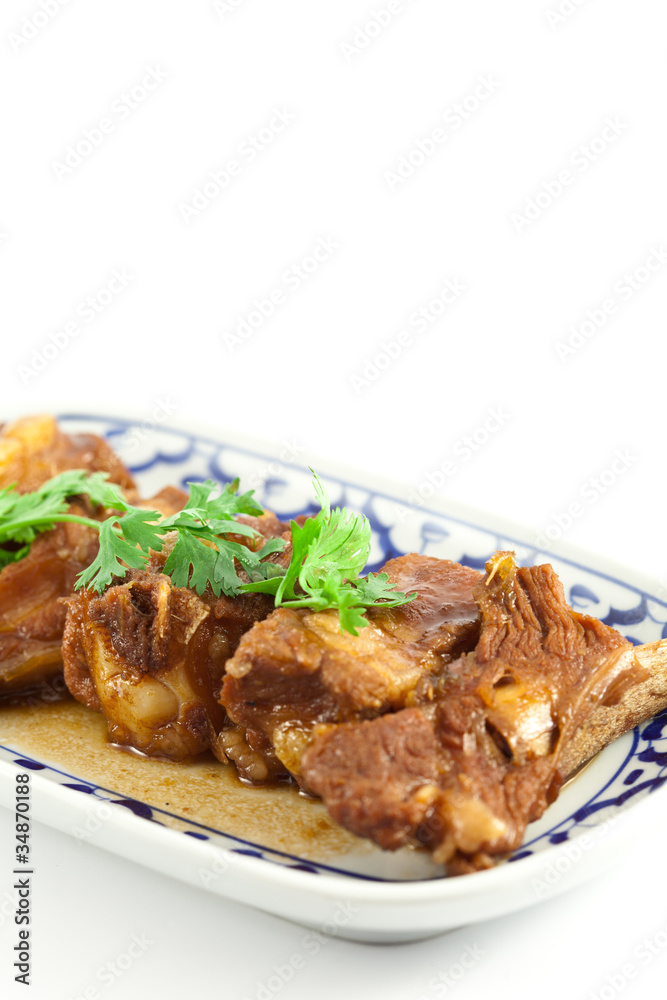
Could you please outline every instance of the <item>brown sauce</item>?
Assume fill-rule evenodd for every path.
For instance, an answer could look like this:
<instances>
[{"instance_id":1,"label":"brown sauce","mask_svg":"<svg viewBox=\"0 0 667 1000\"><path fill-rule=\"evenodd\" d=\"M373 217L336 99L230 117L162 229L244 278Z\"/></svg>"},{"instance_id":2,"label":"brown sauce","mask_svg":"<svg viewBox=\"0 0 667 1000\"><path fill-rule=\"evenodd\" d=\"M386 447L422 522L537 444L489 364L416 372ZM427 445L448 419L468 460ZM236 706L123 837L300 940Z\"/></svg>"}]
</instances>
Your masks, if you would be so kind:
<instances>
[{"instance_id":1,"label":"brown sauce","mask_svg":"<svg viewBox=\"0 0 667 1000\"><path fill-rule=\"evenodd\" d=\"M160 821L177 830L186 828L185 819L276 850L296 854L305 859L326 862L351 852L356 855L376 853L378 849L339 827L330 817L321 801L300 795L295 783L248 787L237 778L235 767L217 762L209 753L189 762L175 762L121 752L107 741L107 727L102 715L89 710L66 694L57 701L43 701L29 696L0 702L0 742L24 754L67 771L74 776L165 811L158 816Z\"/></svg>"}]
</instances>

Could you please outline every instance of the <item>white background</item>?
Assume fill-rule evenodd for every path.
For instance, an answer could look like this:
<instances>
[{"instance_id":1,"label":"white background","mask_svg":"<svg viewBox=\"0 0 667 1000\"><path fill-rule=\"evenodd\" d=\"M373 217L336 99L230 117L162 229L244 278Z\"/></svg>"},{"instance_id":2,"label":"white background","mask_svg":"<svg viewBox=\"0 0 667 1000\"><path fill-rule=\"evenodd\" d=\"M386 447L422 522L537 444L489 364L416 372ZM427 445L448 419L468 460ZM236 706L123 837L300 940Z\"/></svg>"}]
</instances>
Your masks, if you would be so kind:
<instances>
[{"instance_id":1,"label":"white background","mask_svg":"<svg viewBox=\"0 0 667 1000\"><path fill-rule=\"evenodd\" d=\"M435 481L439 495L510 517L540 536L546 531L661 578L665 561L664 311L666 274L664 95L667 75L660 4L601 0L560 0L394 1L388 25L370 19L389 3L246 0L211 2L41 0L4 0L0 14L1 133L0 265L3 361L1 415L57 408L152 414L166 404L171 425L190 418L311 449L333 460L390 476L416 491ZM33 996L57 999L80 995L135 931L149 930L156 944L103 997L248 996L295 948L301 929L186 888L38 828L34 840L40 857ZM429 997L427 983L476 941L486 954L450 993L460 998L598 994L641 942L667 925L661 835L648 831L646 848L605 879L525 913L416 945L384 949L333 941L279 993L285 997ZM663 989L666 959L660 955L620 992L631 998ZM273 293L282 301L244 340L238 324ZM334 247L309 275L293 277L320 241ZM7 996L8 924L0 927L0 980ZM463 292L436 317L434 301L449 281ZM232 160L241 166L224 189L209 178ZM430 311L424 330L409 321L422 306ZM0 815L2 843L10 837L9 815ZM271 139L252 157L253 135Z\"/></svg>"}]
</instances>

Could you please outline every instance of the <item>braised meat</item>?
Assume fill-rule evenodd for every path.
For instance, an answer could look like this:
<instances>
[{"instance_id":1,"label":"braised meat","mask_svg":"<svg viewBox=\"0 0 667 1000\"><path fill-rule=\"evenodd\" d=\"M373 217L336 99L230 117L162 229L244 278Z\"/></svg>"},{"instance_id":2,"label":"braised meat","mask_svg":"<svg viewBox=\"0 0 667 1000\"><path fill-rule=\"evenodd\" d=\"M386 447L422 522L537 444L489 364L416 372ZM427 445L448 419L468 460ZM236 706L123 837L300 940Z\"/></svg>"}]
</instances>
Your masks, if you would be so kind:
<instances>
[{"instance_id":1,"label":"braised meat","mask_svg":"<svg viewBox=\"0 0 667 1000\"><path fill-rule=\"evenodd\" d=\"M173 587L169 578L159 572L131 571L128 582L108 588L100 597L85 591L70 599L70 610L63 640L64 678L71 693L89 708L103 712L108 723L110 741L146 753L177 759L192 757L209 747L224 724L224 712L215 697L220 687L225 661L231 650L230 635L236 628L249 627L256 618L236 616L227 599L211 602L200 598L190 589Z\"/></svg>"},{"instance_id":2,"label":"braised meat","mask_svg":"<svg viewBox=\"0 0 667 1000\"><path fill-rule=\"evenodd\" d=\"M301 756L315 725L371 718L409 706L421 686L426 692L435 684L448 663L465 650L473 649L478 633L479 612L473 597L473 587L481 577L477 571L443 560L413 554L391 560L382 568L401 591L418 593L411 603L393 608L368 610L369 625L356 636L340 631L338 613L280 608L246 634L228 665L220 699L232 721L238 725L232 736L238 743L242 737L250 749L263 754L271 773L280 768L301 779ZM237 760L240 776L251 778Z\"/></svg>"},{"instance_id":3,"label":"braised meat","mask_svg":"<svg viewBox=\"0 0 667 1000\"><path fill-rule=\"evenodd\" d=\"M248 747L237 747L233 735L221 736L227 719L218 699L226 661L235 650L243 634L273 609L272 598L257 593L231 598L207 590L201 598L191 589L175 587L169 577L161 573L175 536L166 536L164 550L153 555L145 570L131 570L122 582L99 595L83 591L70 598L63 643L65 681L70 691L82 704L105 714L111 742L148 754L177 760L189 758L209 748L225 763L232 753L240 754L252 770ZM280 536L288 527L269 513L263 517L242 519L255 526L264 538ZM270 777L266 765L259 759L254 771L260 781ZM246 544L260 544L246 536L236 536ZM290 559L285 550L271 558Z\"/></svg>"},{"instance_id":4,"label":"braised meat","mask_svg":"<svg viewBox=\"0 0 667 1000\"><path fill-rule=\"evenodd\" d=\"M453 873L483 868L520 845L526 825L539 817L554 799L567 776L600 746L598 713L614 714L615 729L604 742L635 724L643 713L615 712L613 706L623 699L629 677L634 685L647 677L632 645L617 632L595 619L575 612L567 605L561 584L550 565L517 569L512 553L497 553L487 565L487 576L473 588L482 618L477 647L448 665L431 691L423 694L421 703L375 720L320 727L302 756L301 767L306 787L322 797L334 818L348 829L391 850L408 843L423 844ZM644 698L643 719L667 703L666 690L648 707Z\"/></svg>"},{"instance_id":5,"label":"braised meat","mask_svg":"<svg viewBox=\"0 0 667 1000\"><path fill-rule=\"evenodd\" d=\"M0 426L0 489L15 483L19 492L31 492L54 476L68 469L84 469L90 472L108 472L110 481L119 484L129 495L136 490L133 478L104 439L92 434L67 435L60 430L54 418L46 415L22 418L9 425Z\"/></svg>"},{"instance_id":6,"label":"braised meat","mask_svg":"<svg viewBox=\"0 0 667 1000\"><path fill-rule=\"evenodd\" d=\"M35 687L48 681L62 670L61 644L66 612L60 598L72 592L77 574L85 569L96 556L98 548L97 534L91 529L79 524L60 524L53 530L38 537L26 557L5 567L0 573L0 693L4 694Z\"/></svg>"},{"instance_id":7,"label":"braised meat","mask_svg":"<svg viewBox=\"0 0 667 1000\"><path fill-rule=\"evenodd\" d=\"M61 644L66 612L61 599L72 592L77 574L88 566L98 552L98 533L83 525L63 523L38 537L25 558L4 567L0 573L0 695L14 694L50 681L62 668ZM55 474L74 468L107 472L110 479L135 494L136 490L132 477L103 439L90 434L69 436L61 432L52 417L32 417L22 419L4 429L0 437L0 489L15 483L20 493L36 489ZM82 501L72 505L72 511L88 517L103 517L107 511L95 511ZM169 508L182 491L166 491L155 501Z\"/></svg>"}]
</instances>

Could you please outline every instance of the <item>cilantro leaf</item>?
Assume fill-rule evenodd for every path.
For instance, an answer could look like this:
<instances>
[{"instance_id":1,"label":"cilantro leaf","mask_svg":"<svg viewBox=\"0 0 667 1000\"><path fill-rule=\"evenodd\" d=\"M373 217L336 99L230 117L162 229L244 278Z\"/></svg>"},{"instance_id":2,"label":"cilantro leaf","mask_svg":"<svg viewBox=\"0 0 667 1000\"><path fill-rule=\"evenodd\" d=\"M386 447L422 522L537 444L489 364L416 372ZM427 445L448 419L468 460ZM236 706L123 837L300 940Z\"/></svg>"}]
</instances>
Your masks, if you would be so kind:
<instances>
[{"instance_id":1,"label":"cilantro leaf","mask_svg":"<svg viewBox=\"0 0 667 1000\"><path fill-rule=\"evenodd\" d=\"M148 553L141 550L115 532L120 519L116 517L111 517L99 523L99 550L97 556L89 566L77 576L76 589L84 587L100 592L112 583L114 577L124 577L128 566L132 568L143 568L148 558Z\"/></svg>"},{"instance_id":2,"label":"cilantro leaf","mask_svg":"<svg viewBox=\"0 0 667 1000\"><path fill-rule=\"evenodd\" d=\"M89 474L82 470L67 470L49 480L33 492L20 494L13 485L0 490L0 546L8 541L30 544L39 533L52 529L56 521L69 520L79 520L83 523L92 523L88 519L69 515L67 499L81 495L88 495L93 503L108 506L122 506L125 502L120 488L106 481L106 473ZM28 549L24 548L14 553L11 561L15 561L27 553Z\"/></svg>"},{"instance_id":3,"label":"cilantro leaf","mask_svg":"<svg viewBox=\"0 0 667 1000\"><path fill-rule=\"evenodd\" d=\"M324 486L314 472L314 491L321 508L315 517L306 519L302 525L291 521L292 553L287 568L268 559L285 547L282 538L264 539L254 526L236 520L239 515L259 516L264 513L251 491L238 494L238 479L220 490L213 480L189 483L190 493L184 509L161 521L159 511L150 511L130 505L119 486L108 482L107 475L71 469L52 478L33 493L19 494L14 485L0 490L0 569L24 557L37 535L64 521L84 524L99 532L99 551L92 564L77 577L75 588L87 587L99 593L115 579L123 578L129 568L144 568L151 552L163 550L165 533L176 532L176 538L163 568L177 587L190 587L201 596L209 586L216 596L252 592L272 594L276 606L338 610L341 629L355 634L368 623L363 613L369 607L402 605L415 597L396 591L385 574L359 575L369 558L372 531L366 517L343 508L332 509ZM93 504L114 511L102 521L70 513L69 499L86 495ZM244 572L250 582L244 583L238 573Z\"/></svg>"},{"instance_id":4,"label":"cilantro leaf","mask_svg":"<svg viewBox=\"0 0 667 1000\"><path fill-rule=\"evenodd\" d=\"M205 540L193 532L179 532L174 546L167 559L164 568L164 572L171 577L172 581L176 587L192 587L200 596L204 592L209 581L213 581L219 556L218 550L206 544ZM220 586L218 586L216 597L220 595Z\"/></svg>"},{"instance_id":5,"label":"cilantro leaf","mask_svg":"<svg viewBox=\"0 0 667 1000\"><path fill-rule=\"evenodd\" d=\"M275 593L275 603L277 607L282 603L285 596L289 598L296 598L295 587L311 546L316 542L323 521L321 512L314 518L307 519L301 527L293 519L290 524L293 550L290 562L282 582L278 584Z\"/></svg>"},{"instance_id":6,"label":"cilantro leaf","mask_svg":"<svg viewBox=\"0 0 667 1000\"><path fill-rule=\"evenodd\" d=\"M94 504L124 509L127 505L120 488L106 481L107 473L86 474L83 470L68 470L49 480L33 492L19 493L13 485L0 490L0 544L6 540L23 541L32 541L38 533L52 528L55 521L59 521L68 510L67 499L86 494Z\"/></svg>"},{"instance_id":7,"label":"cilantro leaf","mask_svg":"<svg viewBox=\"0 0 667 1000\"><path fill-rule=\"evenodd\" d=\"M276 607L309 607L316 611L338 609L341 630L357 635L359 629L369 624L362 611L370 607L381 606L392 607L407 603L417 595L402 594L391 584L386 573L358 577L369 558L371 542L371 526L364 515L352 513L345 508L331 509L330 501L319 477L313 472L315 494L322 508L316 516L308 519L301 525L292 520L291 525L293 551L290 563L281 576L277 574L240 586L242 592L272 593Z\"/></svg>"},{"instance_id":8,"label":"cilantro leaf","mask_svg":"<svg viewBox=\"0 0 667 1000\"><path fill-rule=\"evenodd\" d=\"M399 606L406 603L405 595L396 590L396 585L390 582L387 573L372 574L372 573L355 581L355 588L357 592L359 603L368 607L381 603L383 607L390 607ZM407 595L410 599L414 599L416 592L411 595Z\"/></svg>"},{"instance_id":9,"label":"cilantro leaf","mask_svg":"<svg viewBox=\"0 0 667 1000\"><path fill-rule=\"evenodd\" d=\"M91 473L84 470L66 470L50 479L32 495L54 497L58 495L63 498L81 496L88 496L93 504L118 509L124 509L126 502L122 489L118 485L108 481L108 472L97 472Z\"/></svg>"},{"instance_id":10,"label":"cilantro leaf","mask_svg":"<svg viewBox=\"0 0 667 1000\"><path fill-rule=\"evenodd\" d=\"M242 514L258 516L265 512L253 498L254 491L249 491L243 494L237 494L240 480L236 479L225 487L218 495L211 496L218 488L218 484L211 479L200 483L189 482L190 494L184 508L163 522L167 527L184 525L197 521L217 526L218 522L227 529L237 515ZM246 525L234 523L234 534L257 534L255 530Z\"/></svg>"},{"instance_id":11,"label":"cilantro leaf","mask_svg":"<svg viewBox=\"0 0 667 1000\"><path fill-rule=\"evenodd\" d=\"M366 627L369 623L363 613L363 609L356 602L356 596L353 588L350 588L342 593L338 605L341 631L347 631L354 635L358 635L358 629Z\"/></svg>"},{"instance_id":12,"label":"cilantro leaf","mask_svg":"<svg viewBox=\"0 0 667 1000\"><path fill-rule=\"evenodd\" d=\"M159 531L177 530L178 536L163 568L177 586L189 586L201 595L209 584L217 597L222 591L228 596L236 596L242 583L236 568L237 561L253 580L258 574L261 560L284 547L283 539L271 539L257 551L228 537L230 535L246 537L254 542L261 535L256 528L235 519L239 514L260 515L265 513L253 498L253 491L237 494L239 483L238 478L230 483L217 495L212 495L219 488L212 479L201 483L189 483L190 493L185 508L157 525Z\"/></svg>"},{"instance_id":13,"label":"cilantro leaf","mask_svg":"<svg viewBox=\"0 0 667 1000\"><path fill-rule=\"evenodd\" d=\"M119 526L123 536L128 543L138 546L146 553L150 549L161 552L164 542L161 536L164 532L163 523L150 523L154 522L160 522L161 514L156 510L151 511L126 505L126 511L121 518L116 519L115 523Z\"/></svg>"},{"instance_id":14,"label":"cilantro leaf","mask_svg":"<svg viewBox=\"0 0 667 1000\"><path fill-rule=\"evenodd\" d=\"M50 529L58 515L66 513L68 506L61 494L49 495L16 494L12 504L5 506L4 515L0 521L0 543L9 540L17 542L31 542L40 531Z\"/></svg>"}]
</instances>

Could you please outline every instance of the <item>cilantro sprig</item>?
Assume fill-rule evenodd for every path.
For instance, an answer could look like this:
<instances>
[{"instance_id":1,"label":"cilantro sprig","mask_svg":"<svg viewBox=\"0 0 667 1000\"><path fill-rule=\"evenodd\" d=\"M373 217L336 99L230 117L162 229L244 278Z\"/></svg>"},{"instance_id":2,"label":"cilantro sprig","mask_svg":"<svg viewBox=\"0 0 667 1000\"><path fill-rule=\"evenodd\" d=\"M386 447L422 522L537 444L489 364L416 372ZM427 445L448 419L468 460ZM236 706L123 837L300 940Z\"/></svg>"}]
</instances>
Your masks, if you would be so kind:
<instances>
[{"instance_id":1,"label":"cilantro sprig","mask_svg":"<svg viewBox=\"0 0 667 1000\"><path fill-rule=\"evenodd\" d=\"M190 587L201 596L209 585L215 595L237 596L242 582L235 567L237 562L253 579L263 559L284 547L283 539L269 539L260 548L250 547L227 537L231 534L255 539L260 533L254 528L235 519L240 514L260 515L263 511L252 498L252 491L238 495L239 479L228 484L218 495L217 484L212 480L189 484L190 494L185 507L174 515L163 519L158 511L147 511L130 505L120 496L114 505L122 511L100 523L100 547L96 559L77 577L76 590L83 586L101 592L116 577L123 577L126 571L122 563L133 568L142 568L149 558L149 550L163 551L165 534L176 531L176 540L165 562L164 571L178 587Z\"/></svg>"},{"instance_id":2,"label":"cilantro sprig","mask_svg":"<svg viewBox=\"0 0 667 1000\"><path fill-rule=\"evenodd\" d=\"M70 514L67 498L83 495L89 496L93 504L113 506L121 491L106 482L106 474L100 473L89 474L79 470L68 470L54 477L33 492L21 494L12 486L0 490L0 568L24 557L38 534L52 529L56 522L72 521L99 527L99 522L82 516Z\"/></svg>"},{"instance_id":3,"label":"cilantro sprig","mask_svg":"<svg viewBox=\"0 0 667 1000\"><path fill-rule=\"evenodd\" d=\"M150 550L162 551L167 533L176 532L176 540L165 562L165 572L172 577L176 586L191 586L201 596L209 583L216 597L222 592L235 597L242 582L236 570L237 562L254 578L263 559L284 547L283 539L270 539L257 549L254 543L259 531L235 519L240 514L258 515L264 512L252 498L252 491L238 495L238 479L229 484L219 493L216 482L190 483L190 494L185 508L170 517L162 519L159 511L140 508L129 503L120 487L107 481L106 474L72 470L54 477L33 492L21 494L12 486L0 490L0 568L25 557L38 534L52 529L57 522L83 523L99 532L99 551L92 563L77 576L76 589L84 587L100 593L116 578L122 579L130 568L142 568L149 559ZM103 521L72 513L68 501L79 496L87 496L93 505L107 508L111 512ZM229 534L253 539L251 548L229 538Z\"/></svg>"},{"instance_id":4,"label":"cilantro sprig","mask_svg":"<svg viewBox=\"0 0 667 1000\"><path fill-rule=\"evenodd\" d=\"M177 587L190 587L201 596L209 586L216 596L255 592L273 595L275 606L338 609L341 629L354 633L368 624L363 612L374 606L395 607L415 598L396 591L385 573L359 576L369 557L371 541L371 527L365 516L331 506L320 479L313 472L315 493L322 510L302 525L291 521L292 555L287 568L266 559L285 547L281 537L262 541L258 529L237 520L238 515L260 516L264 511L253 498L253 491L238 494L239 483L236 479L219 492L216 482L188 483L190 493L184 509L162 520L159 512L132 506L118 486L108 482L106 474L72 470L54 477L32 493L19 494L13 486L0 490L0 568L24 557L38 534L51 529L59 522L81 523L99 531L99 552L91 564L77 576L76 589L84 587L99 593L132 568L144 568L152 551L161 552L169 532L176 536L163 568ZM102 520L71 513L70 500L86 495L93 505L111 512ZM249 582L243 582L238 571L244 570Z\"/></svg>"},{"instance_id":5,"label":"cilantro sprig","mask_svg":"<svg viewBox=\"0 0 667 1000\"><path fill-rule=\"evenodd\" d=\"M321 509L315 517L307 519L302 526L295 521L291 521L292 555L288 569L282 572L280 567L267 579L242 585L240 591L273 594L276 607L309 607L315 610L338 609L341 630L357 635L359 629L369 624L363 612L373 606L393 607L409 603L417 594L407 595L396 590L386 573L358 576L368 561L371 544L371 528L367 517L339 508L331 509L330 501L319 477L313 472L315 493Z\"/></svg>"}]
</instances>

